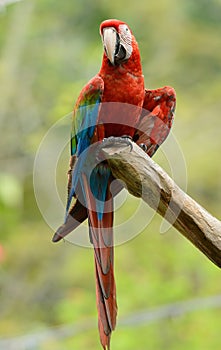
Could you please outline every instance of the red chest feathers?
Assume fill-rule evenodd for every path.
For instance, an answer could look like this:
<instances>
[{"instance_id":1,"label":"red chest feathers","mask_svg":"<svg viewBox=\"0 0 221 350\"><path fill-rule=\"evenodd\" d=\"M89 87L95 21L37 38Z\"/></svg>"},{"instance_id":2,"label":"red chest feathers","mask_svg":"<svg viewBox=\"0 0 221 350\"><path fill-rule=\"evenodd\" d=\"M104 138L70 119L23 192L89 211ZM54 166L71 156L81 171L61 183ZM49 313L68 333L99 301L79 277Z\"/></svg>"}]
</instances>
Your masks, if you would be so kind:
<instances>
[{"instance_id":1,"label":"red chest feathers","mask_svg":"<svg viewBox=\"0 0 221 350\"><path fill-rule=\"evenodd\" d=\"M103 77L104 83L104 92L102 98L102 105L99 118L102 123L104 123L105 137L128 135L132 137L134 133L134 127L137 122L140 115L144 99L144 83L143 76L136 76L124 71L123 67L114 74L107 74Z\"/></svg>"}]
</instances>

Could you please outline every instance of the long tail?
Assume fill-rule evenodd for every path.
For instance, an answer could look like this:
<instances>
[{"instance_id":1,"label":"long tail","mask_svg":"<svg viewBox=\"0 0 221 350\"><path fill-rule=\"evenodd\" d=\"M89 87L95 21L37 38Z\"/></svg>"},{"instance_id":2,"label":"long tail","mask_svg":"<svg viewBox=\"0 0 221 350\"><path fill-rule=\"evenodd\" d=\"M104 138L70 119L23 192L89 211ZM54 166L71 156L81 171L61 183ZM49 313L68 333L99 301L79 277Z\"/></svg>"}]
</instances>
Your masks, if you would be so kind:
<instances>
[{"instance_id":1,"label":"long tail","mask_svg":"<svg viewBox=\"0 0 221 350\"><path fill-rule=\"evenodd\" d=\"M106 189L106 199L103 205L103 212L100 218L96 209L96 200L94 197L88 184L86 176L83 175L83 182L88 205L89 232L91 241L94 247L95 270L96 280L96 295L98 314L98 324L101 344L105 350L110 348L110 342L111 332L115 329L117 312L116 294L116 290L114 276L114 260L113 237L113 198L110 192L110 179Z\"/></svg>"}]
</instances>

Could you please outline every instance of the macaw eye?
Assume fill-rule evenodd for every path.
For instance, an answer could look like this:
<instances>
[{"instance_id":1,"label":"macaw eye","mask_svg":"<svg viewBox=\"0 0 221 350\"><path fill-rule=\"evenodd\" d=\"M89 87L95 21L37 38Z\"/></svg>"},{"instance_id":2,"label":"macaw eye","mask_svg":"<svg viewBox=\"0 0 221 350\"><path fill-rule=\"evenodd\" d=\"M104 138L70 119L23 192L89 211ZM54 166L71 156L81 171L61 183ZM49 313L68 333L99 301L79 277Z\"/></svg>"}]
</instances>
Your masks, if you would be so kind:
<instances>
[{"instance_id":1,"label":"macaw eye","mask_svg":"<svg viewBox=\"0 0 221 350\"><path fill-rule=\"evenodd\" d=\"M119 30L120 42L124 49L125 53L125 59L127 59L131 56L132 52L132 35L130 30L127 25L123 24L119 26Z\"/></svg>"},{"instance_id":2,"label":"macaw eye","mask_svg":"<svg viewBox=\"0 0 221 350\"><path fill-rule=\"evenodd\" d=\"M129 30L128 26L126 25L120 25L119 28L120 28L120 32L126 34L128 34Z\"/></svg>"},{"instance_id":3,"label":"macaw eye","mask_svg":"<svg viewBox=\"0 0 221 350\"><path fill-rule=\"evenodd\" d=\"M131 41L132 37L131 33L127 25L120 25L119 28L119 34L121 38L127 42Z\"/></svg>"}]
</instances>

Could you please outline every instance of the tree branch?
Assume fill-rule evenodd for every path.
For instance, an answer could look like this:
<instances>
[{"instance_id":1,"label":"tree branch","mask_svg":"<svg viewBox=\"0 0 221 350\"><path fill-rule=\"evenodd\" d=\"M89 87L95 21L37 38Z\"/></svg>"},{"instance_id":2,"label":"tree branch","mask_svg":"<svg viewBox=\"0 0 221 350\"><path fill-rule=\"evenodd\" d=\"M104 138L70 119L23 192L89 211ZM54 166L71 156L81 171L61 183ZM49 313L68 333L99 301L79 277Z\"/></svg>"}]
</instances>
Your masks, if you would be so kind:
<instances>
[{"instance_id":1,"label":"tree branch","mask_svg":"<svg viewBox=\"0 0 221 350\"><path fill-rule=\"evenodd\" d=\"M152 159L133 142L131 144L111 138L108 142L104 142L101 148L101 153L107 160L115 177L123 181L126 185L129 192L133 195L141 198L162 216L190 241L214 263L221 268L221 222L214 217L184 192L177 185L160 166L155 163Z\"/></svg>"}]
</instances>

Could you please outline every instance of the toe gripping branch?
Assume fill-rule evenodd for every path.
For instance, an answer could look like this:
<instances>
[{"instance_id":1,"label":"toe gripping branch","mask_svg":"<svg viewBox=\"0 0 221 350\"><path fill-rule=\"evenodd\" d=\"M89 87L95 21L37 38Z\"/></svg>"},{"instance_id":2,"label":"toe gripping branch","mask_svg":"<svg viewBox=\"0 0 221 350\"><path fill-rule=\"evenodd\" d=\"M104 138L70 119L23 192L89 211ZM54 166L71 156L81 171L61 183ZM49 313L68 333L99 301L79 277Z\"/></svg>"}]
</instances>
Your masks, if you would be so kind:
<instances>
[{"instance_id":1,"label":"toe gripping branch","mask_svg":"<svg viewBox=\"0 0 221 350\"><path fill-rule=\"evenodd\" d=\"M131 137L127 135L124 135L120 137L116 137L112 136L107 138L104 138L97 148L96 153L96 159L100 161L104 160L104 156L102 154L102 150L107 148L109 149L113 148L113 150L117 148L125 148L122 146L129 147L130 147L130 153L133 149L133 141Z\"/></svg>"}]
</instances>

